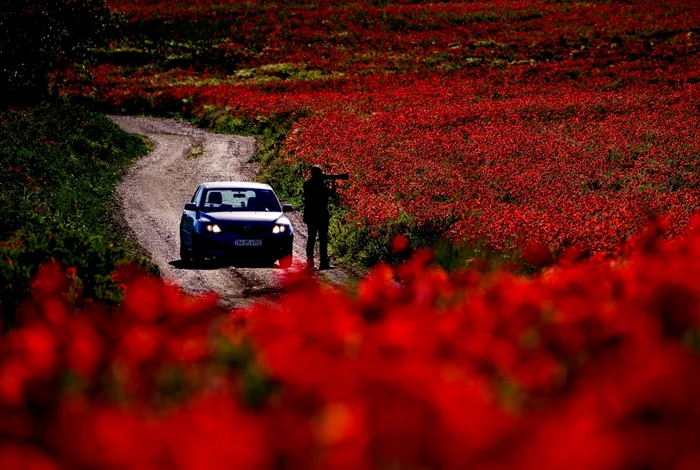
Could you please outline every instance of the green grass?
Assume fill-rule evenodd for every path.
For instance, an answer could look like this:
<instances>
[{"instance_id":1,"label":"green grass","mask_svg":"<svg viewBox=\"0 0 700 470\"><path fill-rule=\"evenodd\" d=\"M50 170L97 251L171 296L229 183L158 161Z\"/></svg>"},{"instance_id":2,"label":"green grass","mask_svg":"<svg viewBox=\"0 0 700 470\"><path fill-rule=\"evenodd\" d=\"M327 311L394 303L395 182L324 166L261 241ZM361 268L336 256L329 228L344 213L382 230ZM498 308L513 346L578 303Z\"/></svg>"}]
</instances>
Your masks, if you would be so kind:
<instances>
[{"instance_id":1,"label":"green grass","mask_svg":"<svg viewBox=\"0 0 700 470\"><path fill-rule=\"evenodd\" d=\"M135 261L154 273L156 267L135 254L137 247L129 244L113 219L117 209L116 187L126 169L140 156L148 152L147 143L141 138L127 134L105 116L66 99L29 109L13 109L0 111L0 209L4 222L0 227L0 316L5 328L13 323L17 306L28 294L30 280L41 263L53 258L67 267L75 267L83 289L83 295L97 300L119 301L121 294L109 277L119 262Z\"/></svg>"}]
</instances>

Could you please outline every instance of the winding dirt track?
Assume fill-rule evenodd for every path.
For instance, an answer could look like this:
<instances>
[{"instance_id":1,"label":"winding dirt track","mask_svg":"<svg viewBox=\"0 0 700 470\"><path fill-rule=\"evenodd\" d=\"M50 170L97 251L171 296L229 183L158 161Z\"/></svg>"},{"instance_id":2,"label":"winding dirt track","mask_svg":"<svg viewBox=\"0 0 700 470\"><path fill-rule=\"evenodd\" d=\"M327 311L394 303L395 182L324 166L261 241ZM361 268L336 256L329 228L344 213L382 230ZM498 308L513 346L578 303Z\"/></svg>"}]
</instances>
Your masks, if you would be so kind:
<instances>
[{"instance_id":1,"label":"winding dirt track","mask_svg":"<svg viewBox=\"0 0 700 470\"><path fill-rule=\"evenodd\" d=\"M124 221L136 240L161 270L165 279L179 285L189 293L215 292L220 295L222 307L233 308L245 306L255 299L273 300L279 296L284 271L276 267L270 268L235 267L217 262L210 262L190 268L179 260L179 224L184 204L189 201L198 185L205 181L252 181L257 173L257 165L250 161L257 151L257 145L254 137L213 134L194 127L182 121L143 117L111 116L127 132L146 136L154 145L153 150L130 169L118 189ZM294 246L294 269L303 266L305 259L306 228L298 212L293 212L290 216L295 233ZM341 285L360 275L346 268L339 267L331 271L323 271L318 274L328 282Z\"/></svg>"}]
</instances>

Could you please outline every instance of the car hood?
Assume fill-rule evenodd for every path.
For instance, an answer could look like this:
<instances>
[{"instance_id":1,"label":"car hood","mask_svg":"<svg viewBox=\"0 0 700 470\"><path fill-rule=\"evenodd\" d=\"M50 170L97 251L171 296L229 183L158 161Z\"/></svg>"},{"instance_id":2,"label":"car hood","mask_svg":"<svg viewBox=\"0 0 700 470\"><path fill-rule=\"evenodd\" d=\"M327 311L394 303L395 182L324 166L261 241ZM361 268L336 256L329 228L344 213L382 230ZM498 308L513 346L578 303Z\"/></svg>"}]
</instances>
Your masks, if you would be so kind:
<instances>
[{"instance_id":1,"label":"car hood","mask_svg":"<svg viewBox=\"0 0 700 470\"><path fill-rule=\"evenodd\" d=\"M281 212L215 212L213 213L204 213L202 216L202 221L206 221L208 220L214 223L218 222L229 223L243 222L254 223L272 223L281 218L285 219L284 222L288 222Z\"/></svg>"}]
</instances>

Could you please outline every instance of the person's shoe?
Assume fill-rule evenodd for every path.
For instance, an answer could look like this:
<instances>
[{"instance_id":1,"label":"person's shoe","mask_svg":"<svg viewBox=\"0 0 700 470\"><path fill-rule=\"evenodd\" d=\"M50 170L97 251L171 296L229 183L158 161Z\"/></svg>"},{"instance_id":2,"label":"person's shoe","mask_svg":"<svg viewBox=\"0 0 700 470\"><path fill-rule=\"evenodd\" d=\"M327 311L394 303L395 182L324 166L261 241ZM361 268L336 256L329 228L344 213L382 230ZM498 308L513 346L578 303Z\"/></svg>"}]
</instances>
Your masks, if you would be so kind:
<instances>
[{"instance_id":1,"label":"person's shoe","mask_svg":"<svg viewBox=\"0 0 700 470\"><path fill-rule=\"evenodd\" d=\"M313 258L307 258L306 269L308 271L313 271L314 269L314 262Z\"/></svg>"},{"instance_id":2,"label":"person's shoe","mask_svg":"<svg viewBox=\"0 0 700 470\"><path fill-rule=\"evenodd\" d=\"M323 263L319 266L319 270L330 270L335 268L336 267L328 263Z\"/></svg>"}]
</instances>

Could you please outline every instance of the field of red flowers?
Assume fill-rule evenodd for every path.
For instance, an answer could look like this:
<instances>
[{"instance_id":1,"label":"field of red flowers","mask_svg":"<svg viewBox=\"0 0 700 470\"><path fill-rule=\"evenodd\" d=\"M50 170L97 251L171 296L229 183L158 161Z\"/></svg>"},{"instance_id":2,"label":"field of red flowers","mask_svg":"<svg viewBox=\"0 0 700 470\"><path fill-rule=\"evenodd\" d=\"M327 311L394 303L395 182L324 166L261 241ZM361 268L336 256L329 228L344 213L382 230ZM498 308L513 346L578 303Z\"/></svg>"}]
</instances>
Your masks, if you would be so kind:
<instances>
[{"instance_id":1,"label":"field of red flowers","mask_svg":"<svg viewBox=\"0 0 700 470\"><path fill-rule=\"evenodd\" d=\"M378 231L388 222L400 218L418 226L438 227L451 241L484 244L498 250L515 248L524 239L538 239L556 253L573 244L592 251L611 250L642 228L650 216L668 215L673 235L680 233L698 208L700 151L696 132L700 119L698 41L700 5L678 0L659 2L555 2L532 0L457 3L321 1L310 4L268 1L232 2L209 0L185 3L112 1L108 4L128 17L124 38L113 46L113 59L93 68L91 87L82 87L77 78L72 89L115 107L200 114L213 107L225 109L231 116L263 122L275 114L300 117L281 145L283 158L351 172L354 178L342 193L349 222Z\"/></svg>"},{"instance_id":2,"label":"field of red flowers","mask_svg":"<svg viewBox=\"0 0 700 470\"><path fill-rule=\"evenodd\" d=\"M377 265L352 295L325 287L299 273L286 278L287 296L276 305L261 303L227 317L216 306L216 297L191 298L161 281L126 267L114 275L127 295L117 314L82 298L76 283L81 273L52 264L44 265L33 284L33 295L21 309L19 326L0 338L0 460L5 468L210 468L361 469L365 468L504 469L696 469L700 463L700 408L697 397L700 392L700 218L694 231L680 241L661 241L662 227L655 226L626 246L622 259L600 258L577 264L562 262L530 280L503 273L484 275L472 270L449 275L429 262L429 254L420 252L400 266Z\"/></svg>"},{"instance_id":3,"label":"field of red flowers","mask_svg":"<svg viewBox=\"0 0 700 470\"><path fill-rule=\"evenodd\" d=\"M296 272L285 278L286 294L277 304L260 303L238 312L221 312L214 296L195 298L127 266L113 275L126 297L116 312L83 296L80 269L50 264L40 269L14 329L0 338L0 460L2 468L195 468L450 469L693 470L700 467L700 219L695 217L700 197L700 113L698 43L700 4L678 0L628 2L519 0L432 3L411 1L313 2L198 0L187 2L109 0L109 5L125 14L124 37L101 55L101 63L68 74L71 94L87 95L119 112L179 113L190 118L215 112L264 125L279 116L294 118L294 126L277 148L287 163L314 163L353 174L341 192L349 222L378 232L397 218L440 228L451 241L483 243L507 251L524 241L523 261L544 268L529 278L474 268L445 273L421 250L396 267L379 263L352 293L329 288ZM650 216L664 217L640 235ZM405 250L406 239L396 239L395 251Z\"/></svg>"}]
</instances>

